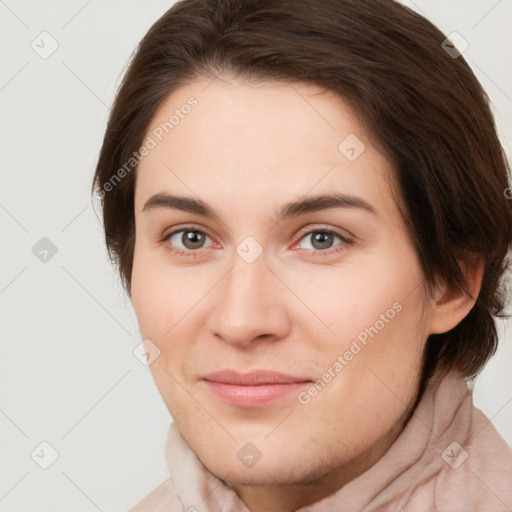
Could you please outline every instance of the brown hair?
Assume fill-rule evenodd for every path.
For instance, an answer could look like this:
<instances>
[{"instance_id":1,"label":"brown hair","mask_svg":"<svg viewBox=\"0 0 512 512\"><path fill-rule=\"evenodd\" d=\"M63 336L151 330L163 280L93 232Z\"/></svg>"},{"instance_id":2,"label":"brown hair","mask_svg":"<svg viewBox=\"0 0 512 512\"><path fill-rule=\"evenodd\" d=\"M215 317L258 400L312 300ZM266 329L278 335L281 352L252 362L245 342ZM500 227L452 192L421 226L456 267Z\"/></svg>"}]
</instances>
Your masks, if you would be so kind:
<instances>
[{"instance_id":1,"label":"brown hair","mask_svg":"<svg viewBox=\"0 0 512 512\"><path fill-rule=\"evenodd\" d=\"M430 336L425 351L425 368L430 371L437 366L456 367L469 377L477 374L497 348L496 317L504 317L505 293L500 284L506 268L512 237L512 202L505 197L508 181L508 163L496 132L488 97L462 56L446 50L445 35L425 18L392 0L182 0L170 8L151 28L140 43L119 88L108 123L92 187L101 196L106 243L112 262L118 266L123 284L129 295L135 241L134 198L137 160L132 157L141 146L149 124L164 99L176 89L197 78L212 77L225 71L250 80L273 80L310 83L336 93L355 109L373 141L393 164L398 191L407 211L401 211L417 251L426 284L430 292L439 277L452 290L470 292L459 264L475 254L484 258L485 268L481 290L472 311L450 332Z\"/></svg>"}]
</instances>

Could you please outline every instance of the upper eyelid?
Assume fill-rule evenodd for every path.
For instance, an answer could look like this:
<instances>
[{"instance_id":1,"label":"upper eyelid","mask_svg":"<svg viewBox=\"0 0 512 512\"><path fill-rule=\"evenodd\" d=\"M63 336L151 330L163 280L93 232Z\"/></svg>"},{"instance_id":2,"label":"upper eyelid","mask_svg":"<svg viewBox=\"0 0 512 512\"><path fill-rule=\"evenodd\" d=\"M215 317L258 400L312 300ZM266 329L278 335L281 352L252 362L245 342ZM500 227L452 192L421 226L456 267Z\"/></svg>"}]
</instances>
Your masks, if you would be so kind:
<instances>
[{"instance_id":1,"label":"upper eyelid","mask_svg":"<svg viewBox=\"0 0 512 512\"><path fill-rule=\"evenodd\" d=\"M313 232L329 232L341 237L342 238L349 238L351 239L356 238L346 230L339 228L332 227L328 225L322 226L313 228L309 227L299 231L297 235L302 238L305 235L310 234ZM347 236L346 236L342 233L347 233Z\"/></svg>"}]
</instances>

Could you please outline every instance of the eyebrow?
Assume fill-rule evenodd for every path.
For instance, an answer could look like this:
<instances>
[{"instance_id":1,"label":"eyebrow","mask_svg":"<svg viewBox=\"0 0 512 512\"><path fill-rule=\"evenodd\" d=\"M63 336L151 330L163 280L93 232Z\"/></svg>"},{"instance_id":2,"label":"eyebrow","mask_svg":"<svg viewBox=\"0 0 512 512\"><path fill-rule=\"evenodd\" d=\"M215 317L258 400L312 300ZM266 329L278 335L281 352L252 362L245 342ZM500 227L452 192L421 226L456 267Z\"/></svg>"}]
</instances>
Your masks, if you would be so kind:
<instances>
[{"instance_id":1,"label":"eyebrow","mask_svg":"<svg viewBox=\"0 0 512 512\"><path fill-rule=\"evenodd\" d=\"M376 216L380 217L376 209L363 199L356 196L338 193L329 193L308 197L288 203L282 206L278 214L277 222L290 218L322 210L333 208L359 209ZM159 193L149 198L141 211L149 211L157 209L174 209L197 214L209 218L218 218L218 216L212 208L206 203L201 200L183 196L179 196L163 193Z\"/></svg>"}]
</instances>

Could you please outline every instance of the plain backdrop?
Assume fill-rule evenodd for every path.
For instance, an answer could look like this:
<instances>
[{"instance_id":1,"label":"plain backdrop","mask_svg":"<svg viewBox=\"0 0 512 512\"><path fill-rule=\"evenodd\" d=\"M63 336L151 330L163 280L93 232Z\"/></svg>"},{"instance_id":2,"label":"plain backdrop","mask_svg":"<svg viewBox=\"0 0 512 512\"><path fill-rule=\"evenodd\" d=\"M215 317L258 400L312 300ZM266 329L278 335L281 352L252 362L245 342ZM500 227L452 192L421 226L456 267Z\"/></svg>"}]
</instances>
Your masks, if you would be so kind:
<instances>
[{"instance_id":1,"label":"plain backdrop","mask_svg":"<svg viewBox=\"0 0 512 512\"><path fill-rule=\"evenodd\" d=\"M2 240L0 247L1 394L0 409L1 444L0 511L82 512L127 510L169 476L162 451L171 419L147 369L131 352L141 342L135 316L107 259L99 215L90 199L90 184L114 94L135 46L150 27L174 2L159 0L54 0L50 1L0 0L0 116L1 160L0 217ZM417 0L404 2L436 23L447 34L457 31L470 45L463 54L493 101L497 125L508 155L512 141L511 0ZM506 322L500 322L502 346L475 384L475 402L491 419L503 437L512 445L512 340ZM58 457L46 470L40 467Z\"/></svg>"}]
</instances>

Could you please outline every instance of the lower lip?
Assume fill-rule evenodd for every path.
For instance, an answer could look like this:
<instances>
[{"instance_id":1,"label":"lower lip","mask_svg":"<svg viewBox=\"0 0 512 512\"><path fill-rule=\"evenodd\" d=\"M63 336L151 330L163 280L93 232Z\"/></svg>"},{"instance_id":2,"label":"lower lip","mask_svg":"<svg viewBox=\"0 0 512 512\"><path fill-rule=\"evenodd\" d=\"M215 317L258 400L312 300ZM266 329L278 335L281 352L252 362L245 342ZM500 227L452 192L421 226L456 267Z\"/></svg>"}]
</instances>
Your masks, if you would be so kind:
<instances>
[{"instance_id":1,"label":"lower lip","mask_svg":"<svg viewBox=\"0 0 512 512\"><path fill-rule=\"evenodd\" d=\"M298 391L306 385L311 384L308 382L281 384L255 385L236 385L209 381L205 381L211 391L217 396L229 404L239 407L258 407Z\"/></svg>"}]
</instances>

